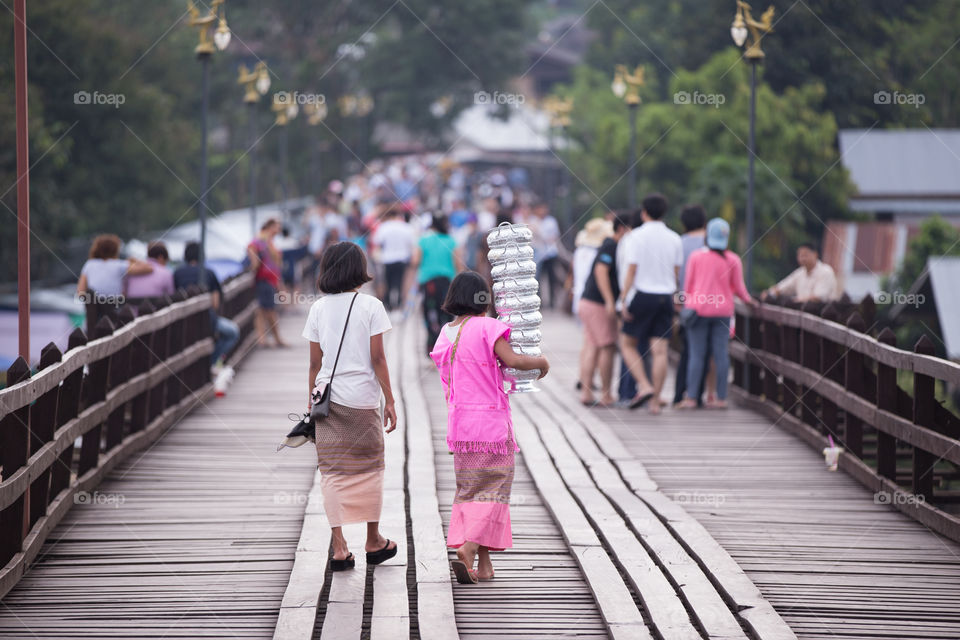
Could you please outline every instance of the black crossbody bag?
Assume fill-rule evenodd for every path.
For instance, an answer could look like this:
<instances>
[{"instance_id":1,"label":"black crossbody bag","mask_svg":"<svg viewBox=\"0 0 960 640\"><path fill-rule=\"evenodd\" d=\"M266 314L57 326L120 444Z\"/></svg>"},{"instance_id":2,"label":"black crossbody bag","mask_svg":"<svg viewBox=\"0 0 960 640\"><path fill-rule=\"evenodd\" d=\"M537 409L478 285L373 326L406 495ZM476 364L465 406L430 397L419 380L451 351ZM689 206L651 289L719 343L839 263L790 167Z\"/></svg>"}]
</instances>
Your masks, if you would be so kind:
<instances>
[{"instance_id":1,"label":"black crossbody bag","mask_svg":"<svg viewBox=\"0 0 960 640\"><path fill-rule=\"evenodd\" d=\"M319 397L314 396L310 414L310 421L314 422L328 416L330 411L330 397L331 389L344 340L349 321L356 298L358 293L355 294L351 301L341 337L340 343L331 373L330 379L322 393Z\"/></svg>"}]
</instances>

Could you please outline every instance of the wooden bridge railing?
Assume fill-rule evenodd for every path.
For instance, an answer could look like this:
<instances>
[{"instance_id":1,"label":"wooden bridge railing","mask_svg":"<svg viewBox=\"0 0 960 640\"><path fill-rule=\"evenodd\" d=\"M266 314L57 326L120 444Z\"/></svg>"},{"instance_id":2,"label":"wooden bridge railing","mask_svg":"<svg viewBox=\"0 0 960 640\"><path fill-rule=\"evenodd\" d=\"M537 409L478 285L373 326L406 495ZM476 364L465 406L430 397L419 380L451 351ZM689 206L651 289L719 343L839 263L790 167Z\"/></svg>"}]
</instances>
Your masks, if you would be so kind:
<instances>
[{"instance_id":1,"label":"wooden bridge railing","mask_svg":"<svg viewBox=\"0 0 960 640\"><path fill-rule=\"evenodd\" d=\"M91 499L89 492L118 464L159 437L171 424L212 393L209 358L213 348L210 318L211 296L196 287L160 300L142 303L135 312L129 305L119 309L116 325L104 316L94 328L90 339L78 328L70 336L65 354L52 342L43 349L37 373L32 375L29 365L20 357L7 371L7 388L0 390L0 598L14 586L41 549L43 542L71 506ZM251 274L244 274L225 284L221 313L239 323L242 336L235 353L248 348L253 336L253 314L256 303Z\"/></svg>"},{"instance_id":2,"label":"wooden bridge railing","mask_svg":"<svg viewBox=\"0 0 960 640\"><path fill-rule=\"evenodd\" d=\"M736 311L738 339L730 343L735 383L744 399L817 448L826 447L828 434L845 450L840 457L840 467L875 492L875 501L888 503L948 537L960 541L960 519L956 508L960 501L960 491L956 490L960 467L960 419L937 399L938 380L943 392L960 387L960 365L935 357L934 343L924 335L910 351L897 348L895 334L887 327L875 338L870 336L862 314L874 308L870 299L864 310L836 304L808 304L798 309L764 304L752 309L739 303ZM742 330L747 316L751 318L750 345L744 344ZM749 373L745 376L745 362L750 362Z\"/></svg>"}]
</instances>

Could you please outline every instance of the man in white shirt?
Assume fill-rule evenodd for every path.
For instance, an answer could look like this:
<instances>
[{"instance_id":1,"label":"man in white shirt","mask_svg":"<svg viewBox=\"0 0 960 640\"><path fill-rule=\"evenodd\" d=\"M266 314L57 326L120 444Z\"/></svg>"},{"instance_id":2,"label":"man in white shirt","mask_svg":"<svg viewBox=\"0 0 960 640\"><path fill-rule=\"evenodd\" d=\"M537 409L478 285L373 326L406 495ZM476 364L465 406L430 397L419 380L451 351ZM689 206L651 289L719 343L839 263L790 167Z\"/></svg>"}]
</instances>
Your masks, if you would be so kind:
<instances>
[{"instance_id":1,"label":"man in white shirt","mask_svg":"<svg viewBox=\"0 0 960 640\"><path fill-rule=\"evenodd\" d=\"M393 205L384 214L383 220L374 232L372 240L378 252L378 262L384 265L386 288L384 303L388 311L403 308L403 287L406 271L411 260L416 242L416 234L412 226L401 217L400 205Z\"/></svg>"},{"instance_id":2,"label":"man in white shirt","mask_svg":"<svg viewBox=\"0 0 960 640\"><path fill-rule=\"evenodd\" d=\"M683 251L680 236L665 225L662 220L668 209L667 199L662 194L651 194L644 199L641 215L644 223L627 237L623 249L627 269L621 294L623 323L621 341L621 353L638 385L638 392L629 405L633 410L649 402L651 414L659 414L661 407L660 397L667 371L667 344L671 334L674 309L674 295L677 289L678 275L683 262ZM645 373L640 348L652 354L652 381Z\"/></svg>"},{"instance_id":3,"label":"man in white shirt","mask_svg":"<svg viewBox=\"0 0 960 640\"><path fill-rule=\"evenodd\" d=\"M820 261L818 251L812 244L804 243L797 249L797 260L799 267L776 285L764 292L763 297L770 295L780 295L788 297L799 302L816 301L826 302L838 299L840 296L834 271L830 266Z\"/></svg>"}]
</instances>

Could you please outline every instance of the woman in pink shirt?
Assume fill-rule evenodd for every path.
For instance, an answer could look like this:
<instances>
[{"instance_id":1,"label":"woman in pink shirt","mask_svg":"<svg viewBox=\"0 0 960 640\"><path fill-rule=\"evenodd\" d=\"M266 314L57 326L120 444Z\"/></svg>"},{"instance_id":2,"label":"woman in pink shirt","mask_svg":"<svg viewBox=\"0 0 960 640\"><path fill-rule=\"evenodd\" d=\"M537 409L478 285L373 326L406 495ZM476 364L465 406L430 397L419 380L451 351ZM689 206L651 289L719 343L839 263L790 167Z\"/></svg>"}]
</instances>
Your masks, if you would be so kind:
<instances>
[{"instance_id":1,"label":"woman in pink shirt","mask_svg":"<svg viewBox=\"0 0 960 640\"><path fill-rule=\"evenodd\" d=\"M470 271L457 275L452 282L442 309L456 318L444 326L430 355L438 367L448 409L447 445L454 456L456 488L448 532L448 546L457 549L458 559L450 563L459 583L467 584L494 578L494 572L489 552L502 550L512 546L509 506L516 447L508 398L500 365L522 370L540 369L540 378L546 375L549 365L545 357L516 354L509 343L510 326L486 315L491 297L487 283L478 273ZM479 554L478 571L473 571L474 562Z\"/></svg>"},{"instance_id":2,"label":"woman in pink shirt","mask_svg":"<svg viewBox=\"0 0 960 640\"><path fill-rule=\"evenodd\" d=\"M734 295L750 304L755 304L744 284L741 260L735 253L727 250L730 230L729 224L721 218L714 218L707 223L705 247L692 253L686 267L684 287L685 297L685 326L688 336L689 356L686 395L677 408L684 409L696 407L696 399L688 395L699 388L705 371L708 347L715 364L717 383L717 399L706 403L707 408L726 408L729 362L729 342L730 320L734 313Z\"/></svg>"}]
</instances>

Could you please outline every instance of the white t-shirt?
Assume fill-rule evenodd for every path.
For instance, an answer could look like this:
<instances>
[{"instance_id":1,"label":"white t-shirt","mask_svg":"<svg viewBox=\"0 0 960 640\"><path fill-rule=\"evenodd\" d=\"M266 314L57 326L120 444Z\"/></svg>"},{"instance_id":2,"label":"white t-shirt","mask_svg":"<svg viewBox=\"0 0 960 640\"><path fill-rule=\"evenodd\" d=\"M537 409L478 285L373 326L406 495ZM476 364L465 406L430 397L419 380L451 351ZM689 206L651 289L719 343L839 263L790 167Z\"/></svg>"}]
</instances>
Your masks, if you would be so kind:
<instances>
[{"instance_id":1,"label":"white t-shirt","mask_svg":"<svg viewBox=\"0 0 960 640\"><path fill-rule=\"evenodd\" d=\"M572 264L573 278L573 313L577 314L579 302L593 266L594 261L599 250L595 247L580 246L576 248L573 254Z\"/></svg>"},{"instance_id":2,"label":"white t-shirt","mask_svg":"<svg viewBox=\"0 0 960 640\"><path fill-rule=\"evenodd\" d=\"M633 286L634 290L646 293L661 294L673 294L677 287L677 278L675 268L683 266L683 251L681 237L665 225L662 221L652 220L645 223L625 237L626 243L623 248L625 269L632 264L637 265Z\"/></svg>"},{"instance_id":3,"label":"white t-shirt","mask_svg":"<svg viewBox=\"0 0 960 640\"><path fill-rule=\"evenodd\" d=\"M344 406L361 409L379 408L381 392L372 364L370 350L370 338L391 329L391 323L381 301L370 295L359 293L351 313L331 390L331 401ZM354 292L325 295L311 306L302 336L310 341L319 343L323 353L322 365L314 384L329 381L347 314Z\"/></svg>"},{"instance_id":4,"label":"white t-shirt","mask_svg":"<svg viewBox=\"0 0 960 640\"><path fill-rule=\"evenodd\" d=\"M106 259L91 258L86 261L81 270L81 275L86 275L88 288L99 294L108 295L121 295L124 291L124 278L130 266L130 261L123 259Z\"/></svg>"},{"instance_id":5,"label":"white t-shirt","mask_svg":"<svg viewBox=\"0 0 960 640\"><path fill-rule=\"evenodd\" d=\"M411 260L414 246L416 242L416 234L410 224L398 219L392 219L384 222L379 225L373 236L373 243L380 248L380 261L384 264L402 262L406 263Z\"/></svg>"}]
</instances>

